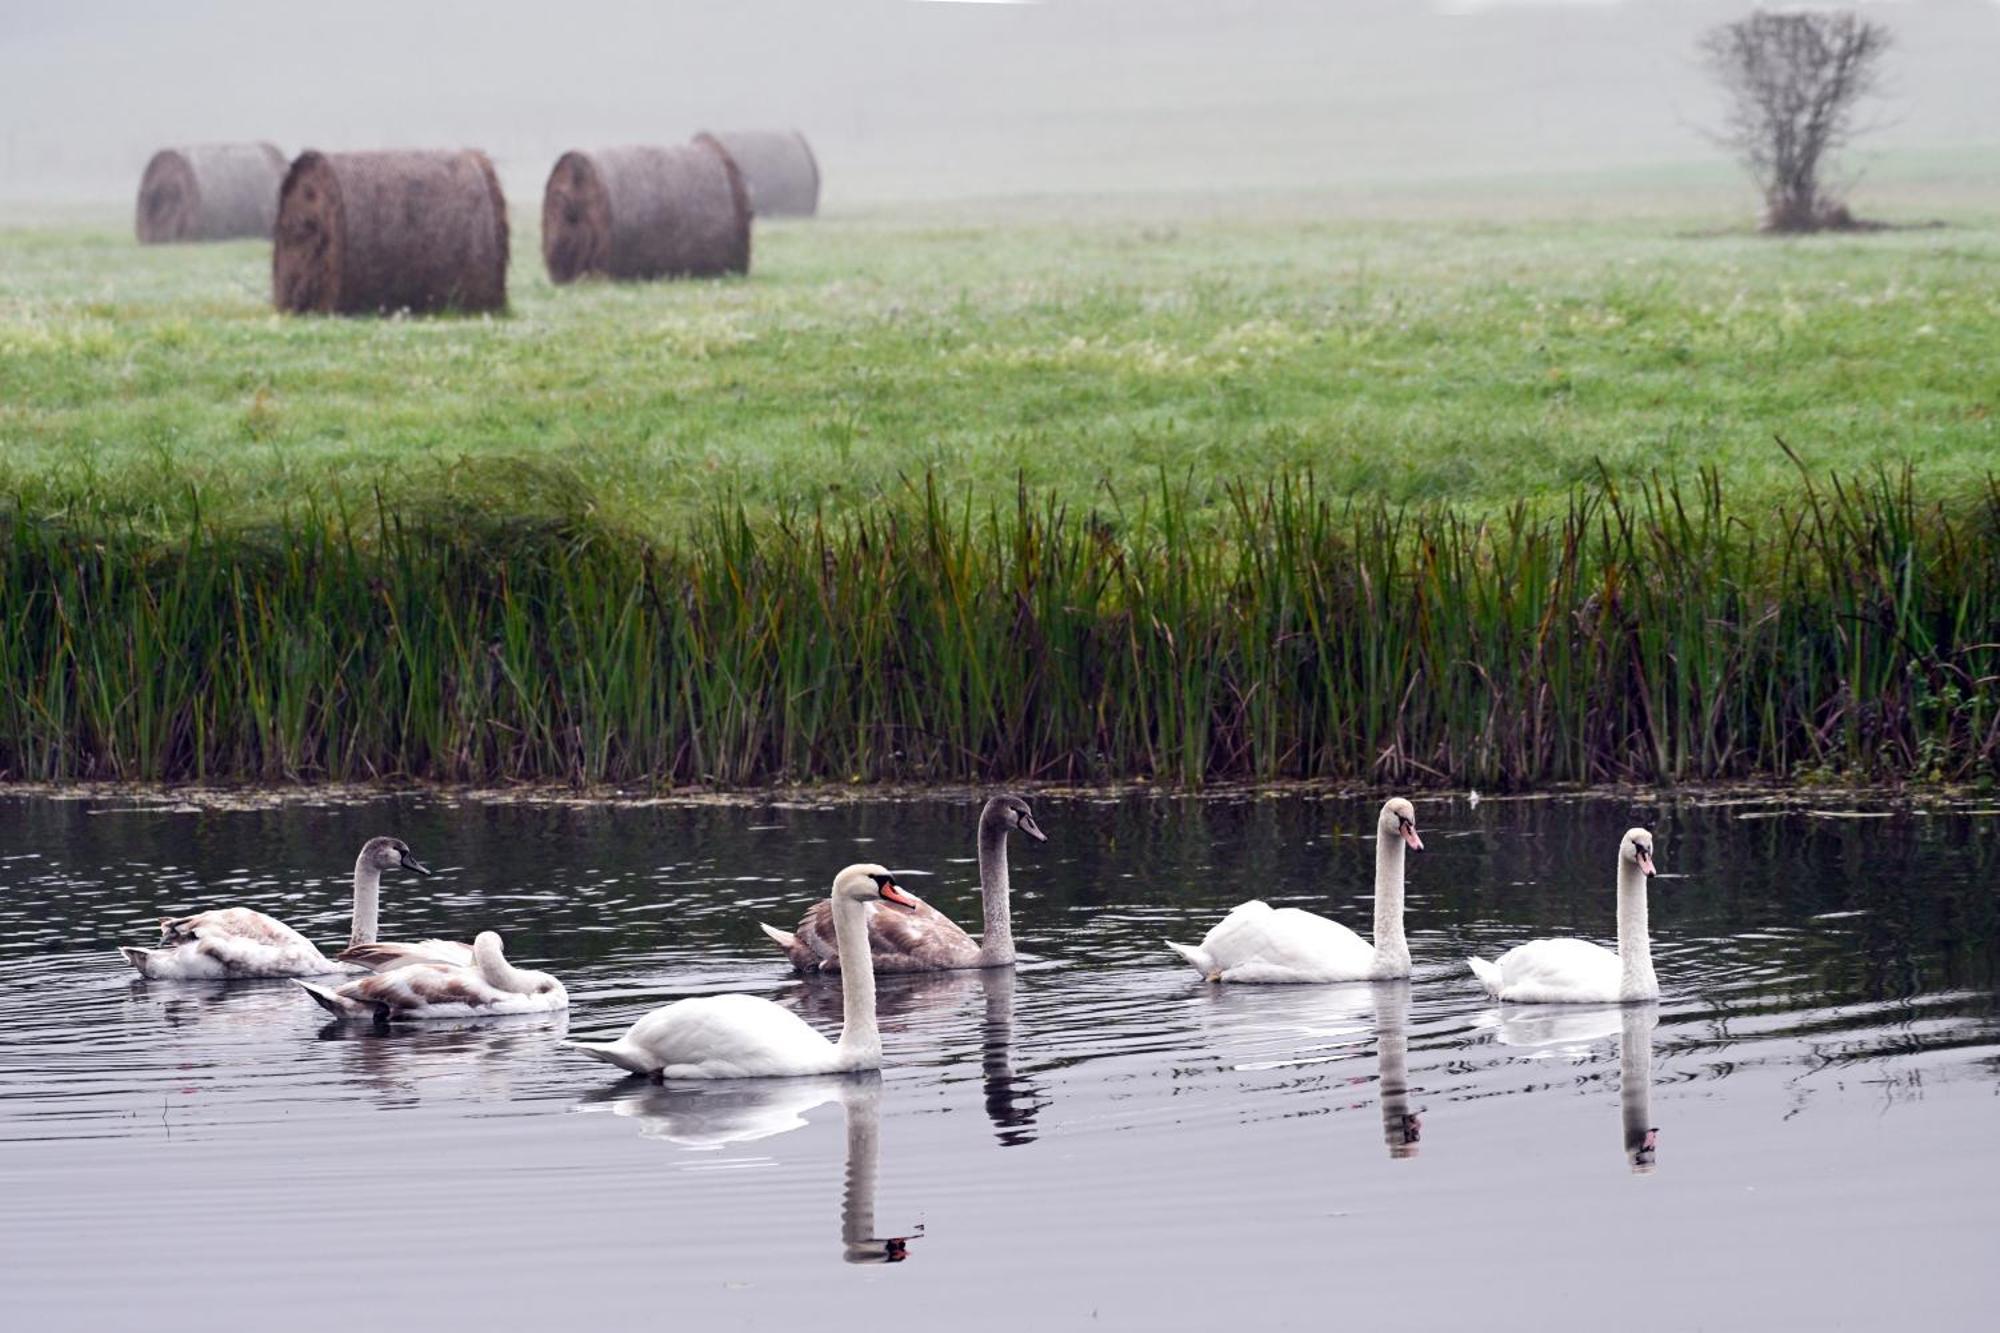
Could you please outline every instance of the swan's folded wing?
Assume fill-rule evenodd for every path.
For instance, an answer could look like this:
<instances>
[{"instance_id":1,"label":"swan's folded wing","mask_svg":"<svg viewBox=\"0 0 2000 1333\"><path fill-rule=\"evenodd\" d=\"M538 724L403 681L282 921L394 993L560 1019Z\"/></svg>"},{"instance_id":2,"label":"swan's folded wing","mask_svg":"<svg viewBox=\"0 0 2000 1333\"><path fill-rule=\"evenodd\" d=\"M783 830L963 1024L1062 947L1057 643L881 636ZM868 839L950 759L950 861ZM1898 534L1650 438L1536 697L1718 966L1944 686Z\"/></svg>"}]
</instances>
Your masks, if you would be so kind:
<instances>
[{"instance_id":1,"label":"swan's folded wing","mask_svg":"<svg viewBox=\"0 0 2000 1333\"><path fill-rule=\"evenodd\" d=\"M433 939L410 943L382 941L368 944L351 945L335 956L337 961L359 965L383 973L422 963L438 963L451 966L470 967L474 961L470 945Z\"/></svg>"},{"instance_id":2,"label":"swan's folded wing","mask_svg":"<svg viewBox=\"0 0 2000 1333\"><path fill-rule=\"evenodd\" d=\"M1274 909L1259 900L1239 905L1205 937L1201 948L1223 980L1267 982L1351 980L1370 976L1374 963L1374 948L1349 928L1315 914L1294 908Z\"/></svg>"},{"instance_id":3,"label":"swan's folded wing","mask_svg":"<svg viewBox=\"0 0 2000 1333\"><path fill-rule=\"evenodd\" d=\"M274 949L315 948L304 936L275 918L253 909L234 907L207 911L178 918L163 918L160 924L163 945L195 940L211 941L234 940L249 945L259 945Z\"/></svg>"},{"instance_id":4,"label":"swan's folded wing","mask_svg":"<svg viewBox=\"0 0 2000 1333\"><path fill-rule=\"evenodd\" d=\"M656 1057L669 1078L679 1073L702 1076L752 1076L801 1071L799 1067L823 1059L832 1045L793 1012L759 997L727 994L687 999L655 1009L635 1022L624 1040Z\"/></svg>"},{"instance_id":5,"label":"swan's folded wing","mask_svg":"<svg viewBox=\"0 0 2000 1333\"><path fill-rule=\"evenodd\" d=\"M1621 975L1618 954L1597 944L1572 938L1552 938L1523 944L1502 954L1497 961L1502 977L1502 999L1527 1003L1616 1001Z\"/></svg>"},{"instance_id":6,"label":"swan's folded wing","mask_svg":"<svg viewBox=\"0 0 2000 1333\"><path fill-rule=\"evenodd\" d=\"M511 995L492 986L475 970L434 963L412 963L384 973L365 977L339 987L338 996L362 1005L385 1008L393 1014L442 1009L452 1012L472 1012L493 1006Z\"/></svg>"},{"instance_id":7,"label":"swan's folded wing","mask_svg":"<svg viewBox=\"0 0 2000 1333\"><path fill-rule=\"evenodd\" d=\"M978 944L955 922L922 902L914 911L903 911L871 906L869 925L871 952L876 971L937 970L966 965L978 957Z\"/></svg>"},{"instance_id":8,"label":"swan's folded wing","mask_svg":"<svg viewBox=\"0 0 2000 1333\"><path fill-rule=\"evenodd\" d=\"M877 970L885 972L932 969L949 965L963 965L962 956L976 955L978 946L962 928L920 898L911 911L889 910L870 904L869 925L871 952ZM830 900L822 899L807 911L796 937L811 949L821 971L837 972L840 966Z\"/></svg>"},{"instance_id":9,"label":"swan's folded wing","mask_svg":"<svg viewBox=\"0 0 2000 1333\"><path fill-rule=\"evenodd\" d=\"M301 938L292 943L274 943L264 938L217 932L203 932L191 941L174 946L171 952L176 955L189 954L208 960L224 975L239 977L287 977L334 974L345 970L331 963L312 945ZM181 963L183 974L193 976L206 975L206 969Z\"/></svg>"}]
</instances>

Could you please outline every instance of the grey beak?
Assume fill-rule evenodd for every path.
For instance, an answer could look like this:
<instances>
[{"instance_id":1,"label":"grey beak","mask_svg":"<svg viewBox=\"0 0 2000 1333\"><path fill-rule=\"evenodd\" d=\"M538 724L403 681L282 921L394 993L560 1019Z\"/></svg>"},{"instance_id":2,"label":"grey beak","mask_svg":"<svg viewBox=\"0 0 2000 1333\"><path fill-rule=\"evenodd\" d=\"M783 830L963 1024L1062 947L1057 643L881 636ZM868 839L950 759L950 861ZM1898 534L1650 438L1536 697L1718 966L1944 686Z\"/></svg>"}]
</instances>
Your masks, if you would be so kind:
<instances>
[{"instance_id":1,"label":"grey beak","mask_svg":"<svg viewBox=\"0 0 2000 1333\"><path fill-rule=\"evenodd\" d=\"M401 859L402 867L423 876L432 876L434 872L410 855L404 853Z\"/></svg>"},{"instance_id":2,"label":"grey beak","mask_svg":"<svg viewBox=\"0 0 2000 1333\"><path fill-rule=\"evenodd\" d=\"M1039 828L1032 816L1025 815L1020 818L1018 827L1036 841L1045 842L1047 837Z\"/></svg>"}]
</instances>

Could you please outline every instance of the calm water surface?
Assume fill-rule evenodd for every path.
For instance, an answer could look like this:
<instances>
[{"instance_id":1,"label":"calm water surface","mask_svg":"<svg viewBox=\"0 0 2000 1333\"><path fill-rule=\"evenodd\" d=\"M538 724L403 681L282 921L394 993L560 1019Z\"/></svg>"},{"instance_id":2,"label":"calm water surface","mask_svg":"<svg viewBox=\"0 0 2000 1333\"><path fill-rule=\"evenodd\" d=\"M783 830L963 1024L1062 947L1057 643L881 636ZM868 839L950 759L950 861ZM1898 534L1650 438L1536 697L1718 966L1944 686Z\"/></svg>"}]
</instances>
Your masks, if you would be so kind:
<instances>
[{"instance_id":1,"label":"calm water surface","mask_svg":"<svg viewBox=\"0 0 2000 1333\"><path fill-rule=\"evenodd\" d=\"M723 808L478 805L429 796L248 811L143 808L109 800L0 799L0 1275L13 1328L350 1327L383 1319L574 1328L635 1316L695 1327L1328 1326L1337 1322L1504 1328L1991 1327L2000 1239L2000 810L1840 817L1763 805L1585 799L1418 803L1428 851L1410 861L1413 984L1267 988L1209 987L1163 950L1253 894L1368 927L1374 803L1301 797L1104 800L1044 795L1034 801L1049 844L1013 848L1022 971L882 981L887 1068L880 1076L652 1088L555 1049L561 1035L612 1035L649 1006L683 995L744 989L837 1028L838 985L793 979L754 923L792 923L841 865L863 859L932 872L911 885L976 929L972 801ZM111 946L155 939L157 915L238 902L274 912L324 944L343 942L353 853L375 832L401 834L441 875L384 886L388 939L500 929L515 960L562 974L574 1000L569 1016L372 1031L331 1025L291 983L177 984L136 981ZM1473 986L1458 960L1556 930L1611 941L1615 844L1635 821L1659 835L1652 915L1663 1002L1625 1010L1496 1006Z\"/></svg>"}]
</instances>

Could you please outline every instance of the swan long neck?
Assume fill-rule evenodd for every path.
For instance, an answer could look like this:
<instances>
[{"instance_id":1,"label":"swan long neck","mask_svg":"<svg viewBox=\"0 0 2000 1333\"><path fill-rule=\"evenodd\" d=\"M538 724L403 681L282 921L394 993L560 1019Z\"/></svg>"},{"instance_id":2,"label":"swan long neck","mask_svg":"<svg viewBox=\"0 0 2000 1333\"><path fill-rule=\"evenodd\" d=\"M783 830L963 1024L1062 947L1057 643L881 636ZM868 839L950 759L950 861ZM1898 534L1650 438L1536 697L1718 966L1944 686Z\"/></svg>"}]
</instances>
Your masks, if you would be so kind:
<instances>
[{"instance_id":1,"label":"swan long neck","mask_svg":"<svg viewBox=\"0 0 2000 1333\"><path fill-rule=\"evenodd\" d=\"M1411 960L1404 932L1405 865L1406 847L1399 832L1378 830L1373 933L1377 974L1384 976L1401 976L1409 973Z\"/></svg>"},{"instance_id":2,"label":"swan long neck","mask_svg":"<svg viewBox=\"0 0 2000 1333\"><path fill-rule=\"evenodd\" d=\"M1622 1000L1657 998L1658 985L1651 958L1645 873L1621 854L1619 862L1617 920L1621 977L1620 996Z\"/></svg>"},{"instance_id":3,"label":"swan long neck","mask_svg":"<svg viewBox=\"0 0 2000 1333\"><path fill-rule=\"evenodd\" d=\"M1011 927L1010 882L1006 825L998 819L982 819L979 832L978 861L983 902L984 924L978 962L983 966L1011 965L1017 960Z\"/></svg>"},{"instance_id":4,"label":"swan long neck","mask_svg":"<svg viewBox=\"0 0 2000 1333\"><path fill-rule=\"evenodd\" d=\"M868 901L835 894L832 906L843 996L843 1028L837 1046L841 1067L851 1069L879 1067L881 1044L876 1018L875 979L868 927Z\"/></svg>"},{"instance_id":5,"label":"swan long neck","mask_svg":"<svg viewBox=\"0 0 2000 1333\"><path fill-rule=\"evenodd\" d=\"M377 943L379 923L379 899L380 871L369 864L365 850L356 860L353 877L353 902L349 946Z\"/></svg>"},{"instance_id":6,"label":"swan long neck","mask_svg":"<svg viewBox=\"0 0 2000 1333\"><path fill-rule=\"evenodd\" d=\"M482 938L475 941L473 951L475 963L484 980L496 989L518 994L533 994L537 987L537 979L511 965L498 946Z\"/></svg>"}]
</instances>

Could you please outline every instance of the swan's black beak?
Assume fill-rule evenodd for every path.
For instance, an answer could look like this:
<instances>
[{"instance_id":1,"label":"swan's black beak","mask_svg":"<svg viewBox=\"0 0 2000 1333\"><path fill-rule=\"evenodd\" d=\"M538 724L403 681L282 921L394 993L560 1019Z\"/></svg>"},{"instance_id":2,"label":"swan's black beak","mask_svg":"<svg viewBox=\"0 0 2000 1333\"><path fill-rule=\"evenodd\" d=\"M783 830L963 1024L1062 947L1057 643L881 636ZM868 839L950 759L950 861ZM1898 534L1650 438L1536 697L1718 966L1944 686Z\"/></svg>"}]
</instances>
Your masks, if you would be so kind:
<instances>
[{"instance_id":1,"label":"swan's black beak","mask_svg":"<svg viewBox=\"0 0 2000 1333\"><path fill-rule=\"evenodd\" d=\"M1023 814L1019 817L1018 824L1019 829L1038 842L1046 842L1046 836L1040 828L1031 814Z\"/></svg>"},{"instance_id":2,"label":"swan's black beak","mask_svg":"<svg viewBox=\"0 0 2000 1333\"><path fill-rule=\"evenodd\" d=\"M401 867L423 876L433 876L434 872L408 853L402 853L401 858Z\"/></svg>"}]
</instances>

